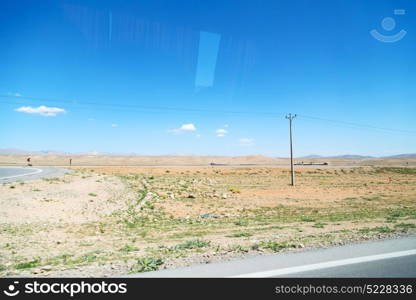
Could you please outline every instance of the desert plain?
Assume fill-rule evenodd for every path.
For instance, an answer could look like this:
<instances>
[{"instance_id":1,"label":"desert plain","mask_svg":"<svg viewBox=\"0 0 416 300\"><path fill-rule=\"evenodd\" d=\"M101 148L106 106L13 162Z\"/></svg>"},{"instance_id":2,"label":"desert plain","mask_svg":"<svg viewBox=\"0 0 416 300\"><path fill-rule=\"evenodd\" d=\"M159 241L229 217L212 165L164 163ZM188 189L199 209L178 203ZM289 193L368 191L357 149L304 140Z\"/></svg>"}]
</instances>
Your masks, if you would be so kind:
<instances>
[{"instance_id":1,"label":"desert plain","mask_svg":"<svg viewBox=\"0 0 416 300\"><path fill-rule=\"evenodd\" d=\"M66 167L71 171L61 177L3 183L0 187L0 276L85 276L118 276L133 273L216 261L283 251L302 251L308 249L416 233L416 158L384 159L301 159L296 161L328 162L327 166L296 166L296 186L290 186L290 172L287 159L271 158L260 156L238 157L176 157L72 156L73 164L67 167L69 156L49 155L31 156L33 165ZM1 155L0 165L25 165L25 156Z\"/></svg>"}]
</instances>

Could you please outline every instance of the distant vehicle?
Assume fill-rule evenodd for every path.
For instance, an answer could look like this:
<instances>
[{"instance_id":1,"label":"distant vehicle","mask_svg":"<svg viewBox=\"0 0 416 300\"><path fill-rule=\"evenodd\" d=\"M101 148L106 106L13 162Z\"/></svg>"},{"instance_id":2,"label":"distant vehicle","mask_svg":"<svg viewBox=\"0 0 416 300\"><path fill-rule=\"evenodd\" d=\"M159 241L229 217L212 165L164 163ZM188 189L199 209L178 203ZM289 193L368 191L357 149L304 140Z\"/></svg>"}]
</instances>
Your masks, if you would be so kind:
<instances>
[{"instance_id":1,"label":"distant vehicle","mask_svg":"<svg viewBox=\"0 0 416 300\"><path fill-rule=\"evenodd\" d=\"M213 166L225 166L228 164L220 164L211 162L210 165Z\"/></svg>"}]
</instances>

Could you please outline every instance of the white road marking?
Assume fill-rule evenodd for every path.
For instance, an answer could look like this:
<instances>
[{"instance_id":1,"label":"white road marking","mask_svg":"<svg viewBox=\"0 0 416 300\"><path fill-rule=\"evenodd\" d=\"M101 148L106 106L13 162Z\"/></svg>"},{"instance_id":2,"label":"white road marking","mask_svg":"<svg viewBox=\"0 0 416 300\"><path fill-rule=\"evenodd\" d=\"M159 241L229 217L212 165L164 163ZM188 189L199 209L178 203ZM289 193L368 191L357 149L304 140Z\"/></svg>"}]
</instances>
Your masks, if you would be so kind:
<instances>
[{"instance_id":1,"label":"white road marking","mask_svg":"<svg viewBox=\"0 0 416 300\"><path fill-rule=\"evenodd\" d=\"M250 278L264 278L285 275L289 274L322 269L340 266L355 264L386 259L400 257L405 256L416 255L416 249L411 250L402 251L380 254L340 260L319 263L286 268L266 271L249 273L233 276L231 277Z\"/></svg>"},{"instance_id":2,"label":"white road marking","mask_svg":"<svg viewBox=\"0 0 416 300\"><path fill-rule=\"evenodd\" d=\"M30 168L31 170L35 170L35 171L27 173L17 175L2 177L0 177L0 180L5 179L15 178L18 177L32 175L37 174L42 172L42 170L37 168ZM18 167L14 167L12 168L16 168Z\"/></svg>"}]
</instances>

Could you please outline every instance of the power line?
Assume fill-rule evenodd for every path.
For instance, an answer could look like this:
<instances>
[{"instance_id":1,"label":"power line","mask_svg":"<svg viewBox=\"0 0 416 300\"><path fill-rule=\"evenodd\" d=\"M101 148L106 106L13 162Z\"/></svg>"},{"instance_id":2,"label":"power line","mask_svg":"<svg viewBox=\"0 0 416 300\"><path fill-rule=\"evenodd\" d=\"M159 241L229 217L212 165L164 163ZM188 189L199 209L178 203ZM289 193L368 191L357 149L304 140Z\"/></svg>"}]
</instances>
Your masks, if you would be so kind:
<instances>
[{"instance_id":1,"label":"power line","mask_svg":"<svg viewBox=\"0 0 416 300\"><path fill-rule=\"evenodd\" d=\"M4 95L0 95L0 97L5 98L12 98L16 99L20 101L24 99L26 100L47 102L52 103L64 104L75 105L87 105L85 106L93 105L95 108L105 106L105 107L133 109L155 110L158 111L178 111L187 112L210 113L239 114L244 114L265 115L272 116L276 119L276 115L285 115L281 112L271 112L249 111L220 110L210 110L202 109L186 108L176 107L154 106L138 105L118 104L104 103L84 101L80 102L76 100L66 100L58 99L42 98L22 96ZM2 101L2 103L17 104L14 102L8 102Z\"/></svg>"},{"instance_id":2,"label":"power line","mask_svg":"<svg viewBox=\"0 0 416 300\"><path fill-rule=\"evenodd\" d=\"M20 96L0 94L0 98L12 98L19 101L27 100L32 101L40 101L50 103L55 103L82 106L94 106L94 110L98 109L102 109L105 107L115 109L126 110L130 111L133 110L159 112L170 112L174 111L178 112L197 113L231 114L250 115L261 115L268 118L275 118L286 114L282 112L247 111L225 110L214 110L191 108L176 107L154 106L140 105L118 104L85 101L58 99L45 98L24 96ZM361 128L408 134L416 134L416 131L382 127L339 120L328 119L319 117L301 114L296 114L299 118L327 122L352 127L350 126ZM14 104L18 104L15 102L2 101L1 103Z\"/></svg>"},{"instance_id":3,"label":"power line","mask_svg":"<svg viewBox=\"0 0 416 300\"><path fill-rule=\"evenodd\" d=\"M322 118L318 117L299 114L297 115L301 118L316 120L333 123L336 123L351 126L363 128L373 129L387 131L394 132L398 132L410 134L416 134L416 131L407 130L391 128L374 126L373 125L363 124L351 122Z\"/></svg>"}]
</instances>

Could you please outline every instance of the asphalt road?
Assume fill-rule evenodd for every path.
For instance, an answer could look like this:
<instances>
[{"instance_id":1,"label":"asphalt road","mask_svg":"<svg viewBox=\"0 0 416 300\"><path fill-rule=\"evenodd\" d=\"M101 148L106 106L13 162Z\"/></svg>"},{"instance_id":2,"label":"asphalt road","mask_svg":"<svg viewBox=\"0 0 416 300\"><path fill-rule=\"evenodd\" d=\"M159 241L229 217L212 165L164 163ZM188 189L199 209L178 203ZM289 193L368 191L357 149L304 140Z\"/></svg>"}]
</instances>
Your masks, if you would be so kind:
<instances>
[{"instance_id":1,"label":"asphalt road","mask_svg":"<svg viewBox=\"0 0 416 300\"><path fill-rule=\"evenodd\" d=\"M184 268L172 269L130 275L127 277L246 277L250 278L255 277L265 278L270 277L416 277L416 235L394 239L368 242L308 251L260 256L254 256L249 258L224 262L192 266Z\"/></svg>"},{"instance_id":2,"label":"asphalt road","mask_svg":"<svg viewBox=\"0 0 416 300\"><path fill-rule=\"evenodd\" d=\"M0 183L12 182L17 181L26 181L38 179L43 178L50 178L60 176L70 171L62 168L44 167L40 166L32 167L18 167L0 166Z\"/></svg>"}]
</instances>

